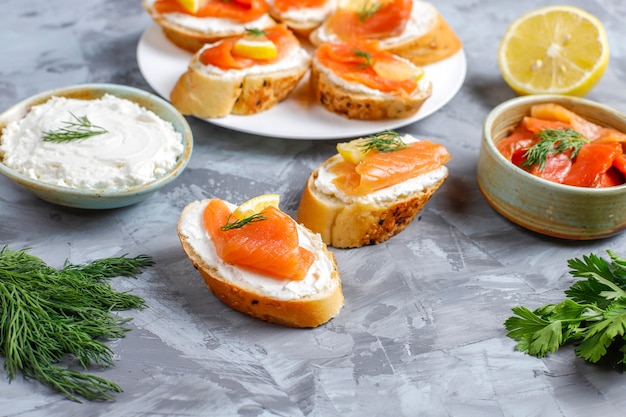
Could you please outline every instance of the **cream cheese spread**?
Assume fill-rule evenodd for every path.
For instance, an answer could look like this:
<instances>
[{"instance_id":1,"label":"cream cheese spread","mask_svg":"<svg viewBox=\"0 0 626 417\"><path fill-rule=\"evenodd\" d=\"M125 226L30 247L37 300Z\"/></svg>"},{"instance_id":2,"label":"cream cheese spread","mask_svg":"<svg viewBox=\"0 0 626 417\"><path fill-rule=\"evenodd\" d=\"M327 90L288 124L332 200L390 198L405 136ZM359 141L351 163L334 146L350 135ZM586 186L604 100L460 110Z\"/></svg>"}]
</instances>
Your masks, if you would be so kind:
<instances>
[{"instance_id":1,"label":"cream cheese spread","mask_svg":"<svg viewBox=\"0 0 626 417\"><path fill-rule=\"evenodd\" d=\"M188 241L202 260L216 269L217 273L238 286L256 292L265 294L272 298L283 300L314 298L321 294L325 295L332 291L337 284L337 280L330 279L334 269L334 265L324 252L324 245L319 234L314 234L299 224L297 226L300 245L315 254L315 260L303 280L287 280L274 278L226 263L217 255L214 245L210 237L202 225L202 217L207 201L196 201L189 206L179 222L179 233L187 237ZM229 204L230 209L234 210L236 206Z\"/></svg>"},{"instance_id":2,"label":"cream cheese spread","mask_svg":"<svg viewBox=\"0 0 626 417\"><path fill-rule=\"evenodd\" d=\"M284 11L279 12L281 19L294 22L305 23L322 22L329 14L335 10L336 6L336 0L328 0L320 7L305 8L306 7ZM267 3L271 6L273 6L274 2L273 0L268 0Z\"/></svg>"},{"instance_id":3,"label":"cream cheese spread","mask_svg":"<svg viewBox=\"0 0 626 417\"><path fill-rule=\"evenodd\" d=\"M126 188L148 183L166 174L176 163L183 150L182 135L174 130L173 126L152 112L132 101L107 94L98 99L85 100L54 96L44 103L33 107L22 119L10 123L3 129L0 138L0 162L28 177L47 183L64 187L93 189ZM86 138L62 142L43 141L45 132L57 131L75 120L73 116L80 118L86 116L93 125L104 128L106 133Z\"/></svg>"},{"instance_id":4,"label":"cream cheese spread","mask_svg":"<svg viewBox=\"0 0 626 417\"><path fill-rule=\"evenodd\" d=\"M400 35L380 40L379 44L382 49L400 44L404 42L424 35L432 29L436 23L437 19L437 10L432 4L422 1L414 1L411 16L406 25L404 31ZM327 30L326 25L321 25L316 31L316 35L321 43L326 42L339 42L340 40L337 35Z\"/></svg>"},{"instance_id":5,"label":"cream cheese spread","mask_svg":"<svg viewBox=\"0 0 626 417\"><path fill-rule=\"evenodd\" d=\"M448 174L448 167L442 166L437 169L410 179L400 183L371 193L364 196L353 196L347 195L336 187L333 183L335 176L329 169L336 163L340 162L344 159L339 155L335 156L336 161L332 163L322 165L318 170L318 175L314 182L314 186L323 194L334 197L344 203L349 204L356 202L362 202L374 204L384 204L398 200L420 192L444 179ZM406 135L401 138L406 143L415 142L417 139L410 135Z\"/></svg>"}]
</instances>

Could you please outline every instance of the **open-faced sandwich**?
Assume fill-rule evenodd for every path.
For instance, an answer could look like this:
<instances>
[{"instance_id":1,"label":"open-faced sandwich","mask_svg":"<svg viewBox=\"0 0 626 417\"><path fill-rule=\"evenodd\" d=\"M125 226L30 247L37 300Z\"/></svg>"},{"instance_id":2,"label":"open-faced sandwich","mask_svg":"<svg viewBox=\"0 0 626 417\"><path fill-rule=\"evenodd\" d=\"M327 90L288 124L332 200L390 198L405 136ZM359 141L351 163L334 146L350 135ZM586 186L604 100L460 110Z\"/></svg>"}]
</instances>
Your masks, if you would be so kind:
<instances>
[{"instance_id":1,"label":"open-faced sandwich","mask_svg":"<svg viewBox=\"0 0 626 417\"><path fill-rule=\"evenodd\" d=\"M267 0L270 7L270 15L276 20L285 24L296 33L307 38L312 31L321 25L325 20L336 8L336 0Z\"/></svg>"},{"instance_id":2,"label":"open-faced sandwich","mask_svg":"<svg viewBox=\"0 0 626 417\"><path fill-rule=\"evenodd\" d=\"M378 49L375 42L326 43L319 46L316 50L311 68L310 87L316 101L330 111L348 118L367 120L405 118L415 114L432 94L432 85L423 69L400 57Z\"/></svg>"},{"instance_id":3,"label":"open-faced sandwich","mask_svg":"<svg viewBox=\"0 0 626 417\"><path fill-rule=\"evenodd\" d=\"M344 302L340 278L335 259L319 236L296 222L278 208L279 198L274 194L265 194L254 198L238 206L219 199L210 199L191 203L184 208L178 222L177 230L184 251L201 274L206 284L216 297L227 305L238 311L260 319L292 327L316 327L328 321L338 314Z\"/></svg>"},{"instance_id":4,"label":"open-faced sandwich","mask_svg":"<svg viewBox=\"0 0 626 417\"><path fill-rule=\"evenodd\" d=\"M336 11L320 26L311 33L310 41L317 46L327 42L352 42L363 39L377 40L381 49L405 58L417 65L425 65L439 61L452 55L461 49L462 44L454 32L433 5L427 2L416 0L339 0Z\"/></svg>"},{"instance_id":5,"label":"open-faced sandwich","mask_svg":"<svg viewBox=\"0 0 626 417\"><path fill-rule=\"evenodd\" d=\"M269 109L289 95L309 69L311 58L295 36L286 26L281 24L262 30L250 29L242 36L228 38L205 46L192 57L187 70L178 80L170 94L171 103L183 114L206 118L222 117L230 114L247 115L256 113Z\"/></svg>"},{"instance_id":6,"label":"open-faced sandwich","mask_svg":"<svg viewBox=\"0 0 626 417\"><path fill-rule=\"evenodd\" d=\"M297 214L297 221L320 235L326 244L339 248L351 248L384 242L406 228L448 176L448 170L445 165L451 157L444 146L428 140L418 140L409 135L400 136L396 131L385 131L380 133L337 145L338 153L327 160L310 175L303 192Z\"/></svg>"},{"instance_id":7,"label":"open-faced sandwich","mask_svg":"<svg viewBox=\"0 0 626 417\"><path fill-rule=\"evenodd\" d=\"M265 29L276 24L269 14L269 6L265 0L199 0L195 1L175 0L142 0L142 6L161 27L166 37L177 46L193 53L200 49L206 43L211 43L224 38L243 34L247 28Z\"/></svg>"}]
</instances>

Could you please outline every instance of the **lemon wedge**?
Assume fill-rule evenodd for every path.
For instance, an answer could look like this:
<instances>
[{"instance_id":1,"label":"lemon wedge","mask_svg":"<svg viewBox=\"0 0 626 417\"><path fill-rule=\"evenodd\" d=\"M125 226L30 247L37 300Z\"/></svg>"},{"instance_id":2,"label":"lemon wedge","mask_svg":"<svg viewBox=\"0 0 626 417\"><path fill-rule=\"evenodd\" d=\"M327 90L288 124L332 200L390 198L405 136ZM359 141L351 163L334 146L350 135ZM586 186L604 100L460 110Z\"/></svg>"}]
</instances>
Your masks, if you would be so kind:
<instances>
[{"instance_id":1,"label":"lemon wedge","mask_svg":"<svg viewBox=\"0 0 626 417\"><path fill-rule=\"evenodd\" d=\"M193 14L195 14L204 3L206 1L202 0L178 0L179 4L185 8L188 11Z\"/></svg>"},{"instance_id":2,"label":"lemon wedge","mask_svg":"<svg viewBox=\"0 0 626 417\"><path fill-rule=\"evenodd\" d=\"M279 194L263 194L252 198L239 205L236 210L232 214L232 216L240 220L249 217L262 211L267 207L272 206L278 208L279 206L280 197Z\"/></svg>"},{"instance_id":3,"label":"lemon wedge","mask_svg":"<svg viewBox=\"0 0 626 417\"><path fill-rule=\"evenodd\" d=\"M418 81L423 77L424 73L423 68L414 66L402 61L376 61L372 66L377 75L388 80L395 81L402 81L411 79Z\"/></svg>"},{"instance_id":4,"label":"lemon wedge","mask_svg":"<svg viewBox=\"0 0 626 417\"><path fill-rule=\"evenodd\" d=\"M501 40L498 51L498 63L504 81L519 95L548 93L577 96L583 96L595 86L603 75L609 60L609 45L604 27L598 19L584 10L570 6L548 6L531 11L517 18L507 29Z\"/></svg>"},{"instance_id":5,"label":"lemon wedge","mask_svg":"<svg viewBox=\"0 0 626 417\"><path fill-rule=\"evenodd\" d=\"M360 162L369 151L364 145L366 144L366 139L361 138L346 142L341 142L336 145L336 148L338 152L344 160L349 163L356 164Z\"/></svg>"},{"instance_id":6,"label":"lemon wedge","mask_svg":"<svg viewBox=\"0 0 626 417\"><path fill-rule=\"evenodd\" d=\"M271 41L265 37L259 38L251 38L243 37L238 40L235 43L232 50L233 54L252 59L272 59L277 57L278 53L276 45Z\"/></svg>"}]
</instances>

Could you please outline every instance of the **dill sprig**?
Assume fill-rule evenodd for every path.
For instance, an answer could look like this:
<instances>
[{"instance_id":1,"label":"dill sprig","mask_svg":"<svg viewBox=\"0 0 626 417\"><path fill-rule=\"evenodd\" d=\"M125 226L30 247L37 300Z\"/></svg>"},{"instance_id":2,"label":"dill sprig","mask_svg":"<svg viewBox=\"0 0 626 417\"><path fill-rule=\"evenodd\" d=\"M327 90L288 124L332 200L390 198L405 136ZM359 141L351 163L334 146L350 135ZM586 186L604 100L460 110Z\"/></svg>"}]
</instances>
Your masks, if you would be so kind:
<instances>
[{"instance_id":1,"label":"dill sprig","mask_svg":"<svg viewBox=\"0 0 626 417\"><path fill-rule=\"evenodd\" d=\"M267 35L267 32L264 30L256 28L245 28L245 35L252 37L259 37Z\"/></svg>"},{"instance_id":2,"label":"dill sprig","mask_svg":"<svg viewBox=\"0 0 626 417\"><path fill-rule=\"evenodd\" d=\"M373 150L381 152L391 152L407 148L409 146L402 141L400 134L392 130L386 130L364 138L362 145L363 153Z\"/></svg>"},{"instance_id":3,"label":"dill sprig","mask_svg":"<svg viewBox=\"0 0 626 417\"><path fill-rule=\"evenodd\" d=\"M118 276L134 277L144 268L153 264L152 259L142 254L134 258L122 257L100 259L84 265L77 265L66 262L61 269L52 268L39 258L28 254L26 250L12 251L6 246L0 250L0 352L5 358L4 367L10 382L20 371L26 379L34 379L78 402L80 397L90 400L113 400L111 393L123 391L118 385L102 378L58 365L69 354L85 369L92 365L108 367L113 365L113 351L101 340L124 337L129 328L124 325L129 320L111 312L145 307L145 301L138 296L113 290L108 280Z\"/></svg>"},{"instance_id":4,"label":"dill sprig","mask_svg":"<svg viewBox=\"0 0 626 417\"><path fill-rule=\"evenodd\" d=\"M359 22L362 22L370 18L378 11L383 7L383 3L379 1L374 0L372 1L367 1L363 2L361 9L357 12L358 16Z\"/></svg>"},{"instance_id":5,"label":"dill sprig","mask_svg":"<svg viewBox=\"0 0 626 417\"><path fill-rule=\"evenodd\" d=\"M356 49L353 51L356 57L358 57L363 58L364 62L357 65L360 68L365 68L373 66L371 54L369 52L358 49Z\"/></svg>"},{"instance_id":6,"label":"dill sprig","mask_svg":"<svg viewBox=\"0 0 626 417\"><path fill-rule=\"evenodd\" d=\"M226 224L220 227L222 231L226 231L240 228L250 223L255 222L266 220L267 218L260 213L256 213L242 219L233 221L231 223L231 215L227 220Z\"/></svg>"},{"instance_id":7,"label":"dill sprig","mask_svg":"<svg viewBox=\"0 0 626 417\"><path fill-rule=\"evenodd\" d=\"M73 117L74 121L67 121L63 122L65 127L61 127L57 130L44 132L43 140L50 142L66 142L74 140L87 138L109 132L107 130L99 126L93 125L86 115L81 117L78 117L70 111L70 115Z\"/></svg>"},{"instance_id":8,"label":"dill sprig","mask_svg":"<svg viewBox=\"0 0 626 417\"><path fill-rule=\"evenodd\" d=\"M587 138L582 134L570 128L563 129L543 129L538 132L536 137L540 140L524 152L525 161L522 164L523 167L529 168L535 165L539 165L539 169L543 171L548 156L568 151L571 151L570 159L574 159L584 144L589 142Z\"/></svg>"}]
</instances>

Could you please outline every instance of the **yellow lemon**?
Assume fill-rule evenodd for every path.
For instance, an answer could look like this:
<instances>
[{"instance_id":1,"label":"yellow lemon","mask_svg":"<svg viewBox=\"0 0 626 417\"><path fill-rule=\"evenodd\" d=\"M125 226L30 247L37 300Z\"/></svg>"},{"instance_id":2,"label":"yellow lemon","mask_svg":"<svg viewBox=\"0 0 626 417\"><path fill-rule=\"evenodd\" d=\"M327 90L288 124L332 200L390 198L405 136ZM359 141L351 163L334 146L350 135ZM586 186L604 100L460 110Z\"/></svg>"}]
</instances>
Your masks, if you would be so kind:
<instances>
[{"instance_id":1,"label":"yellow lemon","mask_svg":"<svg viewBox=\"0 0 626 417\"><path fill-rule=\"evenodd\" d=\"M240 220L249 217L262 211L267 207L272 206L278 208L279 206L280 196L277 194L263 194L252 198L246 201L237 207L237 209L233 212L232 216Z\"/></svg>"},{"instance_id":2,"label":"yellow lemon","mask_svg":"<svg viewBox=\"0 0 626 417\"><path fill-rule=\"evenodd\" d=\"M204 1L202 0L178 0L179 4L185 8L185 9L191 13L195 14L204 3Z\"/></svg>"},{"instance_id":3,"label":"yellow lemon","mask_svg":"<svg viewBox=\"0 0 626 417\"><path fill-rule=\"evenodd\" d=\"M362 138L346 142L341 142L336 145L336 148L338 152L346 162L356 164L362 160L369 150L365 147L366 143L366 139Z\"/></svg>"},{"instance_id":4,"label":"yellow lemon","mask_svg":"<svg viewBox=\"0 0 626 417\"><path fill-rule=\"evenodd\" d=\"M278 54L276 45L271 41L264 37L262 39L258 39L243 37L236 41L232 50L233 54L252 59L269 59L276 58Z\"/></svg>"},{"instance_id":5,"label":"yellow lemon","mask_svg":"<svg viewBox=\"0 0 626 417\"><path fill-rule=\"evenodd\" d=\"M424 73L423 68L414 66L402 61L376 61L373 66L374 71L381 77L393 81L403 81L408 79L412 79L418 81L423 77Z\"/></svg>"},{"instance_id":6,"label":"yellow lemon","mask_svg":"<svg viewBox=\"0 0 626 417\"><path fill-rule=\"evenodd\" d=\"M581 9L569 6L548 6L531 11L517 18L507 29L501 41L498 52L498 62L503 79L519 95L548 93L579 96L583 96L593 88L602 77L609 61L609 45L605 30L601 22L595 17Z\"/></svg>"}]
</instances>

